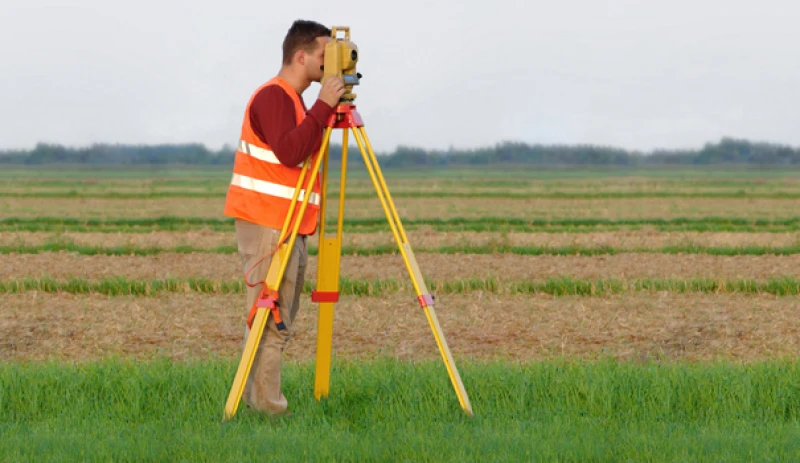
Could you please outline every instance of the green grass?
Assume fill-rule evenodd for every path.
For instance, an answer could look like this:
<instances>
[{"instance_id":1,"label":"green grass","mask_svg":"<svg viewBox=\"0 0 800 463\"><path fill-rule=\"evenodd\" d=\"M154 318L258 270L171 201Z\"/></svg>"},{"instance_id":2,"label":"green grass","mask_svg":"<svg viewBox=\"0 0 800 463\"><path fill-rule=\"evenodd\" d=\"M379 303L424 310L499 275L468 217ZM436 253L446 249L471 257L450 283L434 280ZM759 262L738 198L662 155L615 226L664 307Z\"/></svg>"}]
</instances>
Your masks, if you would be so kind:
<instances>
[{"instance_id":1,"label":"green grass","mask_svg":"<svg viewBox=\"0 0 800 463\"><path fill-rule=\"evenodd\" d=\"M741 364L723 362L696 364L664 363L621 363L606 359L589 362L560 360L523 363L458 361L458 367L476 415L468 418L461 410L441 362L410 363L387 359L367 361L334 361L330 397L317 404L313 397L313 364L284 364L283 387L295 416L273 420L245 411L223 424L220 419L236 366L232 360L212 360L178 363L160 359L144 362L113 359L92 363L0 363L0 459L6 461L438 461L796 461L800 456L800 362L788 360Z\"/></svg>"},{"instance_id":2,"label":"green grass","mask_svg":"<svg viewBox=\"0 0 800 463\"><path fill-rule=\"evenodd\" d=\"M555 296L599 296L615 294L642 292L710 293L769 294L777 296L800 296L800 278L786 277L760 280L748 279L721 279L707 278L673 279L644 278L634 279L575 279L566 277L535 281L501 281L495 278L467 278L448 280L425 279L426 285L433 294L465 294L475 292L486 292L496 294L545 294ZM53 293L149 296L161 293L175 293L194 292L218 294L245 293L244 279L218 280L201 278L133 279L122 277L112 277L101 279L76 278L61 280L44 277L40 278L20 278L0 281L0 294L11 294L32 291ZM411 279L352 279L344 277L340 279L340 294L344 296L379 296L396 293L400 291L414 292ZM303 293L309 293L316 287L312 281L305 281Z\"/></svg>"},{"instance_id":3,"label":"green grass","mask_svg":"<svg viewBox=\"0 0 800 463\"><path fill-rule=\"evenodd\" d=\"M667 219L610 219L589 218L581 219L527 219L503 217L487 217L477 218L453 217L445 219L401 219L405 229L414 230L425 228L445 232L469 231L478 232L538 232L569 233L603 231L625 229L634 230L646 227L661 231L738 232L788 232L800 230L800 217L773 219L763 219L740 217L683 217ZM182 231L202 229L233 232L233 219L223 218L179 217L165 216L149 218L81 218L59 217L7 217L0 220L0 231L35 231L56 232L61 231L123 233L145 233L153 231ZM389 231L389 226L385 218L345 219L344 224L345 231L362 233ZM335 226L335 220L327 220L328 226Z\"/></svg>"},{"instance_id":4,"label":"green grass","mask_svg":"<svg viewBox=\"0 0 800 463\"><path fill-rule=\"evenodd\" d=\"M507 254L532 256L545 255L563 256L574 255L588 256L609 255L625 253L688 254L701 254L723 256L754 255L793 255L800 254L800 243L791 246L777 247L754 246L718 247L687 245L656 248L617 248L605 246L595 247L570 246L558 247L536 246L513 246L501 243L489 243L484 245L464 244L435 247L413 247L415 253L440 254ZM203 253L226 254L238 252L236 245L219 246L208 248L185 245L173 247L141 247L133 245L107 247L76 244L68 241L57 241L36 245L0 245L0 254L32 254L63 251L72 252L82 255L127 255L148 256L166 253ZM342 255L374 256L379 255L399 254L398 247L394 244L365 247L343 246ZM309 255L318 255L318 247L309 245Z\"/></svg>"}]
</instances>

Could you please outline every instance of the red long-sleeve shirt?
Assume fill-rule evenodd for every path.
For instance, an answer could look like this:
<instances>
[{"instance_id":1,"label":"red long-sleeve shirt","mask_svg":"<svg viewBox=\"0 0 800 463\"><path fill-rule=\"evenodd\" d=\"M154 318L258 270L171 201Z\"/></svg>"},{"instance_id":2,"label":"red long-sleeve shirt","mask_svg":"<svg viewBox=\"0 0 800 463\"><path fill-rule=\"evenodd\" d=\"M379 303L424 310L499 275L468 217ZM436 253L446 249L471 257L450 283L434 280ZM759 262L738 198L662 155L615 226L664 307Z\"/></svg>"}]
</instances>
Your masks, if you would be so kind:
<instances>
[{"instance_id":1,"label":"red long-sleeve shirt","mask_svg":"<svg viewBox=\"0 0 800 463\"><path fill-rule=\"evenodd\" d=\"M303 100L298 94L306 112L306 117L298 126L296 119L294 104L290 96L279 85L272 85L264 88L258 92L251 103L249 116L251 126L255 134L270 147L280 162L287 166L296 166L301 163L312 154L318 152L322 139L324 127L333 108L318 98L310 110L307 109Z\"/></svg>"}]
</instances>

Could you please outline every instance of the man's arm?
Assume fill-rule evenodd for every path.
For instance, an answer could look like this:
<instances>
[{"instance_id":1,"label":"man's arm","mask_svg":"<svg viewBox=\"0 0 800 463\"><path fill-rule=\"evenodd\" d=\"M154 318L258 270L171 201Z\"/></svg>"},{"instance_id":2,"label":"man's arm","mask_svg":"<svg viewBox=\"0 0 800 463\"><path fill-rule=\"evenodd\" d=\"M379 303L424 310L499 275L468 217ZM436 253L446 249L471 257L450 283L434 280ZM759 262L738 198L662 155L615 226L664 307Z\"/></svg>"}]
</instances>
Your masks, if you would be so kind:
<instances>
[{"instance_id":1,"label":"man's arm","mask_svg":"<svg viewBox=\"0 0 800 463\"><path fill-rule=\"evenodd\" d=\"M308 112L306 118L297 126L296 121L294 103L282 88L276 85L264 87L256 96L251 105L249 114L251 126L258 137L270 146L275 155L282 164L293 167L301 163L312 154L316 153L320 149L323 133L323 129L333 108L319 98Z\"/></svg>"}]
</instances>

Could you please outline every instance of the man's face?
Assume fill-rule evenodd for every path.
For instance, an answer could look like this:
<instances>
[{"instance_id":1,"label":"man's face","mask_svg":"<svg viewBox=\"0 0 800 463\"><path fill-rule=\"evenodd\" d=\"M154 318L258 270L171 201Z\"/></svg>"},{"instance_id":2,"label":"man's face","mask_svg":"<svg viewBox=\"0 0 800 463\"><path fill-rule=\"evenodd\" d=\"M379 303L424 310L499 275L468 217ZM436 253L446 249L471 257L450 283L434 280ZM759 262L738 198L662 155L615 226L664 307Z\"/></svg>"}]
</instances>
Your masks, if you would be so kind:
<instances>
[{"instance_id":1,"label":"man's face","mask_svg":"<svg viewBox=\"0 0 800 463\"><path fill-rule=\"evenodd\" d=\"M316 47L312 52L304 52L305 56L304 66L309 80L316 82L320 82L323 76L323 72L321 68L324 63L324 56L325 46L330 39L330 37L316 37L317 44Z\"/></svg>"}]
</instances>

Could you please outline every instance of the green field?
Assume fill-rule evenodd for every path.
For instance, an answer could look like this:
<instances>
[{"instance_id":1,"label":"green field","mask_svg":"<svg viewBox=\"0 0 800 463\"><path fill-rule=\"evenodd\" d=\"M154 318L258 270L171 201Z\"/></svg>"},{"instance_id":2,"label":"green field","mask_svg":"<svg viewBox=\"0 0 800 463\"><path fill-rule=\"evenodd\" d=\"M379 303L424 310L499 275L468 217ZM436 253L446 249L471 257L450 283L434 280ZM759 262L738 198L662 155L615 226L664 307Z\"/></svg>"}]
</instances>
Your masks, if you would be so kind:
<instances>
[{"instance_id":1,"label":"green field","mask_svg":"<svg viewBox=\"0 0 800 463\"><path fill-rule=\"evenodd\" d=\"M232 219L221 215L230 169L174 166L155 168L11 167L0 172L0 315L0 461L676 461L800 461L800 308L800 171L756 168L572 169L386 171L387 181L428 285L475 412L472 418L462 412L440 358L368 176L357 166L348 173L344 254L334 338L341 341L335 355L330 397L319 403L313 398L316 305L307 302L316 280L317 236L309 238L309 261L297 338L290 343L284 370L284 389L294 416L277 419L242 410L230 423L219 420L241 350L244 286ZM339 194L339 173L333 171L328 193ZM336 224L332 207L325 226Z\"/></svg>"},{"instance_id":2,"label":"green field","mask_svg":"<svg viewBox=\"0 0 800 463\"><path fill-rule=\"evenodd\" d=\"M0 418L3 424L0 443L5 460L170 461L266 461L785 461L800 459L800 363L781 360L745 365L720 362L707 365L618 363L608 359L578 364L567 360L542 363L461 362L461 371L476 414L470 418L461 412L440 363L407 363L388 360L365 362L337 362L332 371L331 396L318 405L312 395L313 365L287 364L284 379L295 412L291 418L271 419L244 410L231 422L221 423L220 398L225 396L235 365L227 361L134 363L114 359L85 364L5 364L0 367Z\"/></svg>"}]
</instances>

